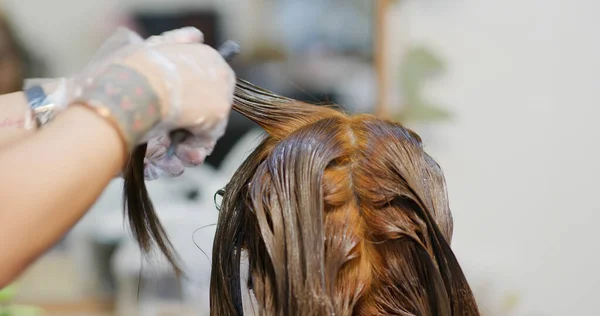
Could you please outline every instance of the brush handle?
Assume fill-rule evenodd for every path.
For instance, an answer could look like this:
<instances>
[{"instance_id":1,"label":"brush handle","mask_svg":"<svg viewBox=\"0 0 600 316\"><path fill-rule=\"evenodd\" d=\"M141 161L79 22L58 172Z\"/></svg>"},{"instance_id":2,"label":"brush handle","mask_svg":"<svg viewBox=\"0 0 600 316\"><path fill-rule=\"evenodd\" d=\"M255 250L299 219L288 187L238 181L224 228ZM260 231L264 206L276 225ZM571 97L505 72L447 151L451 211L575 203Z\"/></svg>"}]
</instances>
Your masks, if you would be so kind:
<instances>
[{"instance_id":1,"label":"brush handle","mask_svg":"<svg viewBox=\"0 0 600 316\"><path fill-rule=\"evenodd\" d=\"M174 155L176 146L182 142L188 137L194 136L190 132L184 129L179 129L172 131L169 135L171 143L167 151L167 157L171 157ZM229 63L240 51L240 45L235 41L229 40L224 43L220 46L218 50L222 57Z\"/></svg>"}]
</instances>

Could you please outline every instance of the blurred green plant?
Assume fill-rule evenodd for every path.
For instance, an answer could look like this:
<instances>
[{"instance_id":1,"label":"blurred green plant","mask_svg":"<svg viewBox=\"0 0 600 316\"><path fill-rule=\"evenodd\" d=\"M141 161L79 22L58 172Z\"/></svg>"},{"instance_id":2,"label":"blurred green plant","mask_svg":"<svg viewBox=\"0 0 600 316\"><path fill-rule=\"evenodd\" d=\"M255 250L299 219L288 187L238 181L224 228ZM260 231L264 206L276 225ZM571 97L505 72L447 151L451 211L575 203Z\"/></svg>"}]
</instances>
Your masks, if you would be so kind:
<instances>
[{"instance_id":1,"label":"blurred green plant","mask_svg":"<svg viewBox=\"0 0 600 316\"><path fill-rule=\"evenodd\" d=\"M16 295L16 291L14 286L8 286L0 290L0 306L8 304L15 296Z\"/></svg>"},{"instance_id":2,"label":"blurred green plant","mask_svg":"<svg viewBox=\"0 0 600 316\"><path fill-rule=\"evenodd\" d=\"M39 316L43 315L42 310L39 308L31 306L13 305L5 307L0 307L0 316Z\"/></svg>"},{"instance_id":3,"label":"blurred green plant","mask_svg":"<svg viewBox=\"0 0 600 316\"><path fill-rule=\"evenodd\" d=\"M0 316L41 316L43 311L39 308L32 306L18 305L9 303L15 298L17 292L15 286L9 286L0 290Z\"/></svg>"},{"instance_id":4,"label":"blurred green plant","mask_svg":"<svg viewBox=\"0 0 600 316\"><path fill-rule=\"evenodd\" d=\"M423 86L429 80L443 73L445 69L444 64L440 58L435 55L432 51L422 46L418 46L409 50L405 56L400 66L399 77L402 105L401 110L391 114L393 118L401 122L412 121L422 122L437 121L443 121L451 118L451 113L439 105L430 102L423 95Z\"/></svg>"}]
</instances>

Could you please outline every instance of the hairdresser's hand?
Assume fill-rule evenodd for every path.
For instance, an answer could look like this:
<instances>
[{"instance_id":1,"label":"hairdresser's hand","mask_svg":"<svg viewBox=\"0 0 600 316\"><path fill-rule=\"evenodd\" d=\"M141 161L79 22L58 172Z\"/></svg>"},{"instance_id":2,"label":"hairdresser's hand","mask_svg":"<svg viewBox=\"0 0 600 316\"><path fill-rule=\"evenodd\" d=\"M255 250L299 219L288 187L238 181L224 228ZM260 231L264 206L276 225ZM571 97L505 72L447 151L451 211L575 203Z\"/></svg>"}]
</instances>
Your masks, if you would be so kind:
<instances>
[{"instance_id":1,"label":"hairdresser's hand","mask_svg":"<svg viewBox=\"0 0 600 316\"><path fill-rule=\"evenodd\" d=\"M230 109L235 81L235 74L217 51L208 46L198 43L202 39L198 30L195 42L181 42L182 33L174 32L124 47L113 53L107 55L106 60L99 62L76 80L74 89L75 101L71 104L87 104L113 121L123 137L128 148L132 149L135 145L144 143L154 137L165 135L172 130L184 127L198 137L189 141L191 145L209 147L223 134Z\"/></svg>"},{"instance_id":2,"label":"hairdresser's hand","mask_svg":"<svg viewBox=\"0 0 600 316\"><path fill-rule=\"evenodd\" d=\"M213 150L214 143L207 139L205 143L198 143L199 137L191 139L187 139L176 147L175 155L171 157L167 157L167 151L170 145L170 139L166 136L159 136L148 141L148 145L144 162L144 176L146 180L154 180L163 177L175 177L181 175L187 166L195 166L203 163L205 159Z\"/></svg>"},{"instance_id":3,"label":"hairdresser's hand","mask_svg":"<svg viewBox=\"0 0 600 316\"><path fill-rule=\"evenodd\" d=\"M181 175L186 166L194 166L203 163L205 158L211 151L217 138L199 132L198 136L187 139L177 146L174 157L167 157L166 153L171 141L165 135L156 137L148 141L148 146L145 161L145 176L147 180L151 180L166 176L171 177ZM61 113L76 95L75 86L89 74L96 72L106 64L106 60L110 60L112 54L128 46L141 44L142 40L138 35L128 30L120 29L107 40L88 65L80 73L68 78L40 79L28 79L25 86L42 85L48 96L48 104L54 104L56 114ZM153 36L143 42L151 47L164 44L178 44L201 43L204 35L195 28L184 28L167 32L159 36Z\"/></svg>"},{"instance_id":4,"label":"hairdresser's hand","mask_svg":"<svg viewBox=\"0 0 600 316\"><path fill-rule=\"evenodd\" d=\"M164 135L149 139L144 164L144 175L146 180L154 180L163 177L175 177L180 175L185 171L185 167L201 165L207 156L212 152L216 141L222 134L226 121L217 125L212 128L208 128L208 133L197 132L195 136L189 138L177 145L174 156L170 157L166 155L171 142L168 136ZM194 40L192 34L184 34L181 30L167 33L160 37L155 37L151 38L146 42L161 43L175 43L190 42Z\"/></svg>"},{"instance_id":5,"label":"hairdresser's hand","mask_svg":"<svg viewBox=\"0 0 600 316\"><path fill-rule=\"evenodd\" d=\"M197 139L197 143L206 143L208 139L214 141L223 134L225 128L231 105L235 83L235 75L227 63L216 50L206 45L197 43L191 44L172 43L158 40L144 45L146 49L142 49L123 58L117 65L121 65L134 70L146 77L154 93L155 100L160 109L160 119L158 124L150 129L144 136L138 139L138 143L147 142L151 137L162 136L172 130L179 128L185 128L202 139Z\"/></svg>"}]
</instances>

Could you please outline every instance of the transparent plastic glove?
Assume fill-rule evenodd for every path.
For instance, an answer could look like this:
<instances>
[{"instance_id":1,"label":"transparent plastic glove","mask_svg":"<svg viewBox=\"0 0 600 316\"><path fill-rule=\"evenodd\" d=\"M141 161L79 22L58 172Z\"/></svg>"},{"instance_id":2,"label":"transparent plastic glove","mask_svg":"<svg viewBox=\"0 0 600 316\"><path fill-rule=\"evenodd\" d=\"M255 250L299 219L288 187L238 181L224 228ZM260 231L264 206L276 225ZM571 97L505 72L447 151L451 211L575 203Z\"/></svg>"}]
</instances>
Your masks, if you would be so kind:
<instances>
[{"instance_id":1,"label":"transparent plastic glove","mask_svg":"<svg viewBox=\"0 0 600 316\"><path fill-rule=\"evenodd\" d=\"M184 172L185 167L196 166L203 163L205 159L212 151L216 141L224 132L226 121L223 121L212 130L207 133L200 133L196 136L188 139L177 145L174 156L171 157L167 156L167 151L171 143L169 138L165 135L159 136L148 141L148 144L145 161L144 175L146 180L154 180L163 177L175 177L180 175ZM179 31L165 33L160 37L151 38L147 41L155 44L166 43L177 43L190 41L190 34L185 34Z\"/></svg>"},{"instance_id":2,"label":"transparent plastic glove","mask_svg":"<svg viewBox=\"0 0 600 316\"><path fill-rule=\"evenodd\" d=\"M60 78L30 78L25 80L24 88L26 89L35 85L40 85L44 86L48 99L47 101L55 105L57 111L64 110L71 101L80 91L76 91L76 87L95 73L99 72L104 67L108 64L119 58L119 55L126 55L135 45L146 44L151 46L168 43L175 44L198 43L202 43L204 38L202 32L192 26L179 29L170 31L164 33L159 36L153 36L144 41L138 34L125 28L119 28L105 41L91 59L89 63L78 73L68 77Z\"/></svg>"},{"instance_id":3,"label":"transparent plastic glove","mask_svg":"<svg viewBox=\"0 0 600 316\"><path fill-rule=\"evenodd\" d=\"M185 167L196 166L203 163L206 157L211 154L214 147L214 143L207 139L206 142L197 142L202 138L198 137L191 139L187 139L176 147L175 155L171 157L167 157L167 151L171 142L167 136L162 136L151 139L148 143L146 155L144 162L144 175L146 180L154 180L163 177L175 177L180 175L185 171Z\"/></svg>"},{"instance_id":4,"label":"transparent plastic glove","mask_svg":"<svg viewBox=\"0 0 600 316\"><path fill-rule=\"evenodd\" d=\"M159 124L154 125L140 136L134 138L135 144L146 143L150 138L166 135L169 131L179 128L184 128L200 138L202 143L213 142L222 135L230 110L235 82L235 75L227 63L216 50L206 45L200 44L184 44L159 41L149 44L144 43L140 48L133 49L131 53L122 56L115 64L124 66L135 70L146 77L156 96L157 104L160 108L160 117Z\"/></svg>"},{"instance_id":5,"label":"transparent plastic glove","mask_svg":"<svg viewBox=\"0 0 600 316\"><path fill-rule=\"evenodd\" d=\"M167 157L166 151L171 141L165 136L158 136L148 142L145 164L145 173L147 181L166 176L177 176L182 174L185 166L193 166L201 164L205 158L212 150L215 141L222 133L224 126L215 128L214 137L206 137L202 135L189 139L177 146L174 157ZM67 78L42 78L26 79L24 89L36 85L44 86L48 97L47 102L55 105L55 111L59 112L65 109L70 100L75 96L74 83L89 74L99 70L108 58L118 50L127 46L142 43L141 38L136 34L126 29L119 29L108 39L104 43L90 63L84 69L80 74ZM159 36L153 36L143 42L149 45L197 43L202 42L203 34L195 28L188 27L163 33Z\"/></svg>"},{"instance_id":6,"label":"transparent plastic glove","mask_svg":"<svg viewBox=\"0 0 600 316\"><path fill-rule=\"evenodd\" d=\"M120 131L125 137L129 148L148 141L152 138L166 135L169 131L179 128L185 128L196 136L188 145L201 146L212 145L223 133L230 110L235 82L235 75L224 59L211 47L198 43L186 43L176 42L188 37L181 31L175 31L140 42L132 35L125 36L126 40L113 40L108 42L119 44L125 42L134 43L125 46L112 53L104 54L81 74L70 80L66 80L67 100L74 99L80 102L94 105L94 101L100 100L112 115L126 108L129 116L117 117L115 121L120 124ZM139 99L151 104L140 104L144 102L125 102L122 93L136 93L124 96L135 100ZM140 76L147 80L142 88L135 85ZM135 71L133 75L129 76L128 70ZM140 115L142 123L137 122ZM114 99L118 101L110 103Z\"/></svg>"},{"instance_id":7,"label":"transparent plastic glove","mask_svg":"<svg viewBox=\"0 0 600 316\"><path fill-rule=\"evenodd\" d=\"M26 79L24 85L24 89L37 85L43 86L47 96L46 103L53 104L57 114L66 109L68 105L76 96L79 91L75 91L77 87L81 87L81 83L86 78L99 71L118 56L119 51L129 46L142 44L145 41L136 33L124 28L120 28L105 41L91 59L89 63L78 73L65 78L36 78Z\"/></svg>"}]
</instances>

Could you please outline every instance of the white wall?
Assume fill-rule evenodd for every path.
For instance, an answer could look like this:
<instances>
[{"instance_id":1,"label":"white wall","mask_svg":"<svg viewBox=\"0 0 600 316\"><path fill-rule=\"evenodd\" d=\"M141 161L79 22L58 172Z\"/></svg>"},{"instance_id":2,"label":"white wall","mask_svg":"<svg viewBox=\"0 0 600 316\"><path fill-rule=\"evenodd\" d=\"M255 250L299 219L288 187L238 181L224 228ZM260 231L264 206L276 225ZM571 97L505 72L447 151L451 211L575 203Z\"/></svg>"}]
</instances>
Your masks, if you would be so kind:
<instances>
[{"instance_id":1,"label":"white wall","mask_svg":"<svg viewBox=\"0 0 600 316\"><path fill-rule=\"evenodd\" d=\"M446 174L451 204L455 217L454 247L470 275L488 273L500 286L511 287L522 293L520 315L597 315L600 308L600 252L598 226L600 219L599 191L600 167L600 125L597 120L600 115L600 22L600 2L592 0L563 1L559 0L478 0L426 1L406 0L391 16L391 38L406 37L394 49L408 41L424 43L435 49L447 61L448 73L428 88L428 95L451 108L455 115L453 122L427 130L426 141L432 142L429 150L441 164Z\"/></svg>"}]
</instances>

